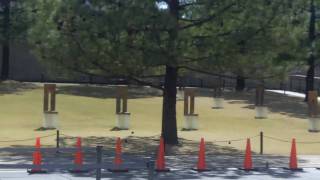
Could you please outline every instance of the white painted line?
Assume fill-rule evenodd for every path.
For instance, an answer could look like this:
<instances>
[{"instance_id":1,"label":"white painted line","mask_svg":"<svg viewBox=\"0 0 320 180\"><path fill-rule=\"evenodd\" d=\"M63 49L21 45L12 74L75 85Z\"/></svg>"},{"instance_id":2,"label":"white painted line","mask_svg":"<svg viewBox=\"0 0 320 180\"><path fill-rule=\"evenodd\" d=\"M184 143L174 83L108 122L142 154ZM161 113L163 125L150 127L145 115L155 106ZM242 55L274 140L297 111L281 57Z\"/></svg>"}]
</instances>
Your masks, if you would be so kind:
<instances>
[{"instance_id":1,"label":"white painted line","mask_svg":"<svg viewBox=\"0 0 320 180\"><path fill-rule=\"evenodd\" d=\"M25 173L23 172L27 173L27 170L0 170L0 173L22 173L20 172Z\"/></svg>"}]
</instances>

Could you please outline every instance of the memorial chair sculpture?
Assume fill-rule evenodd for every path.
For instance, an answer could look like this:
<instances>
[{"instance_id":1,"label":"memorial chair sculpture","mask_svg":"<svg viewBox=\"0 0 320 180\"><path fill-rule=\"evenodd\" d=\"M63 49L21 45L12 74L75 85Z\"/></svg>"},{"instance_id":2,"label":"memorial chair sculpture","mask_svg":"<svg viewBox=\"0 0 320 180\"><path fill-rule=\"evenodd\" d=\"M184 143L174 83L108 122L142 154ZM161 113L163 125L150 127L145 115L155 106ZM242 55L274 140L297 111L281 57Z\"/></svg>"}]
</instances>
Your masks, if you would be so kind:
<instances>
[{"instance_id":1,"label":"memorial chair sculpture","mask_svg":"<svg viewBox=\"0 0 320 180\"><path fill-rule=\"evenodd\" d=\"M44 84L44 92L43 111L44 117L43 119L43 123L42 127L46 129L58 129L58 113L56 110L56 85L54 84Z\"/></svg>"},{"instance_id":2,"label":"memorial chair sculpture","mask_svg":"<svg viewBox=\"0 0 320 180\"><path fill-rule=\"evenodd\" d=\"M127 102L128 104L128 87L126 86L119 86L117 87L116 102L116 113L117 117L116 128L118 128L120 130L128 130L130 127L130 114L127 109L128 107Z\"/></svg>"},{"instance_id":3,"label":"memorial chair sculpture","mask_svg":"<svg viewBox=\"0 0 320 180\"><path fill-rule=\"evenodd\" d=\"M318 115L318 103L317 96L318 98L317 91L309 91L308 94L308 104L309 126L309 132L319 132L320 129L319 126L320 125Z\"/></svg>"},{"instance_id":4,"label":"memorial chair sculpture","mask_svg":"<svg viewBox=\"0 0 320 180\"><path fill-rule=\"evenodd\" d=\"M184 88L180 86L177 88L177 96L176 97L177 101L183 101L184 99Z\"/></svg>"},{"instance_id":5,"label":"memorial chair sculpture","mask_svg":"<svg viewBox=\"0 0 320 180\"><path fill-rule=\"evenodd\" d=\"M263 119L268 117L268 109L264 104L264 95L265 89L263 85L258 85L256 88L256 92L255 109L255 114L256 112L255 118L258 119Z\"/></svg>"},{"instance_id":6,"label":"memorial chair sculpture","mask_svg":"<svg viewBox=\"0 0 320 180\"><path fill-rule=\"evenodd\" d=\"M195 105L195 88L185 88L184 93L184 109L185 125L184 130L197 130L198 128L198 114L196 114L194 113Z\"/></svg>"},{"instance_id":7,"label":"memorial chair sculpture","mask_svg":"<svg viewBox=\"0 0 320 180\"><path fill-rule=\"evenodd\" d=\"M216 84L214 85L213 92L213 104L212 108L215 109L222 109L224 107L223 104L224 98L223 100L222 93L222 80L220 79L218 79Z\"/></svg>"}]
</instances>

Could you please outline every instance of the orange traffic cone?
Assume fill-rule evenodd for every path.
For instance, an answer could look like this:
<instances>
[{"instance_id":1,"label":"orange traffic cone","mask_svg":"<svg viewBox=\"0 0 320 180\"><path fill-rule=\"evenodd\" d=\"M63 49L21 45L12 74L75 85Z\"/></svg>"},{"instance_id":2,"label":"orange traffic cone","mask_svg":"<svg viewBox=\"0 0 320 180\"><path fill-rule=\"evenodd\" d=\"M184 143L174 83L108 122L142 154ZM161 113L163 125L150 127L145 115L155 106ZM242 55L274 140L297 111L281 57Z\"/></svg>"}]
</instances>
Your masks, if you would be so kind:
<instances>
[{"instance_id":1,"label":"orange traffic cone","mask_svg":"<svg viewBox=\"0 0 320 180\"><path fill-rule=\"evenodd\" d=\"M35 146L36 150L39 150L41 147L40 138L38 137L36 138L36 142Z\"/></svg>"},{"instance_id":2,"label":"orange traffic cone","mask_svg":"<svg viewBox=\"0 0 320 180\"><path fill-rule=\"evenodd\" d=\"M76 148L81 149L82 147L82 142L81 137L77 137Z\"/></svg>"},{"instance_id":3,"label":"orange traffic cone","mask_svg":"<svg viewBox=\"0 0 320 180\"><path fill-rule=\"evenodd\" d=\"M246 149L244 162L243 166L243 170L248 171L253 170L252 159L251 152L251 148L250 139L247 139Z\"/></svg>"},{"instance_id":4,"label":"orange traffic cone","mask_svg":"<svg viewBox=\"0 0 320 180\"><path fill-rule=\"evenodd\" d=\"M35 165L35 166L34 170L38 170L42 169L40 168L42 161L42 156L40 151L37 151L33 152L33 165Z\"/></svg>"},{"instance_id":5,"label":"orange traffic cone","mask_svg":"<svg viewBox=\"0 0 320 180\"><path fill-rule=\"evenodd\" d=\"M77 139L76 145L76 149L77 149L75 154L74 155L74 162L75 168L68 171L71 173L85 173L89 172L89 170L83 169L83 157L82 146L81 139L79 136Z\"/></svg>"},{"instance_id":6,"label":"orange traffic cone","mask_svg":"<svg viewBox=\"0 0 320 180\"><path fill-rule=\"evenodd\" d=\"M83 152L80 150L78 150L75 154L74 165L75 163L75 168L68 171L71 173L86 173L90 171L86 169L83 169Z\"/></svg>"},{"instance_id":7,"label":"orange traffic cone","mask_svg":"<svg viewBox=\"0 0 320 180\"><path fill-rule=\"evenodd\" d=\"M78 151L75 153L75 157L74 162L76 166L81 167L83 164L83 155L82 151Z\"/></svg>"},{"instance_id":8,"label":"orange traffic cone","mask_svg":"<svg viewBox=\"0 0 320 180\"><path fill-rule=\"evenodd\" d=\"M119 137L116 142L115 155L114 163L116 166L120 166L122 163L123 162L121 156L122 151L121 144L121 140Z\"/></svg>"},{"instance_id":9,"label":"orange traffic cone","mask_svg":"<svg viewBox=\"0 0 320 180\"><path fill-rule=\"evenodd\" d=\"M115 150L114 167L115 165L115 167L111 169L107 169L111 172L128 172L129 170L125 168L121 168L121 166L123 162L121 155L122 154L121 139L119 138L117 138Z\"/></svg>"},{"instance_id":10,"label":"orange traffic cone","mask_svg":"<svg viewBox=\"0 0 320 180\"><path fill-rule=\"evenodd\" d=\"M295 171L301 171L302 169L303 168L298 168L297 156L296 145L296 141L294 137L292 140L291 151L290 155L289 168L285 168L287 169Z\"/></svg>"},{"instance_id":11,"label":"orange traffic cone","mask_svg":"<svg viewBox=\"0 0 320 180\"><path fill-rule=\"evenodd\" d=\"M205 153L205 143L204 138L201 138L201 141L199 146L199 150L198 159L197 168L193 170L199 171L197 172L209 171L209 168L208 170L206 166Z\"/></svg>"},{"instance_id":12,"label":"orange traffic cone","mask_svg":"<svg viewBox=\"0 0 320 180\"><path fill-rule=\"evenodd\" d=\"M40 149L41 145L40 142L40 138L36 138L36 140L35 149L36 149L34 153L33 151L33 166L35 166L31 169L26 171L30 174L48 173L47 172L47 171L41 168L42 161L42 157Z\"/></svg>"},{"instance_id":13,"label":"orange traffic cone","mask_svg":"<svg viewBox=\"0 0 320 180\"><path fill-rule=\"evenodd\" d=\"M164 141L162 137L160 139L160 143L157 156L156 165L156 171L161 172L167 172L171 170L167 168L165 168L165 154L164 150L165 152Z\"/></svg>"}]
</instances>

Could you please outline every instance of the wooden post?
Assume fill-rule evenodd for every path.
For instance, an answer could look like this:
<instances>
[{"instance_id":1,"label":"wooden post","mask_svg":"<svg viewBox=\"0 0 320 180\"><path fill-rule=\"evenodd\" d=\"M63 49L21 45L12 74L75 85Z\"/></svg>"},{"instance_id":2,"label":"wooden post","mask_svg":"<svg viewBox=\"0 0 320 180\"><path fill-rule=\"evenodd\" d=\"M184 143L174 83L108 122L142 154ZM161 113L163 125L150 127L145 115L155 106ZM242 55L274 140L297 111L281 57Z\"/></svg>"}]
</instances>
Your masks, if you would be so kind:
<instances>
[{"instance_id":1,"label":"wooden post","mask_svg":"<svg viewBox=\"0 0 320 180\"><path fill-rule=\"evenodd\" d=\"M219 77L217 81L217 83L215 83L213 90L214 90L213 92L213 96L214 98L218 98L222 96L222 89L223 83L221 77Z\"/></svg>"},{"instance_id":2,"label":"wooden post","mask_svg":"<svg viewBox=\"0 0 320 180\"><path fill-rule=\"evenodd\" d=\"M98 167L97 166L96 173L96 180L101 180L101 171L102 155L102 146L97 146L96 149L97 158L97 162L96 163Z\"/></svg>"},{"instance_id":3,"label":"wooden post","mask_svg":"<svg viewBox=\"0 0 320 180\"><path fill-rule=\"evenodd\" d=\"M220 87L216 87L212 90L214 90L213 95L214 98L218 98L222 97L222 88Z\"/></svg>"},{"instance_id":4,"label":"wooden post","mask_svg":"<svg viewBox=\"0 0 320 180\"><path fill-rule=\"evenodd\" d=\"M128 110L127 106L128 98L128 87L126 86L119 86L117 87L116 104L116 112L117 114L127 112Z\"/></svg>"},{"instance_id":5,"label":"wooden post","mask_svg":"<svg viewBox=\"0 0 320 180\"><path fill-rule=\"evenodd\" d=\"M56 108L56 85L54 84L45 84L44 87L44 96L43 107L43 111L46 112L51 111L49 112L54 112Z\"/></svg>"},{"instance_id":6,"label":"wooden post","mask_svg":"<svg viewBox=\"0 0 320 180\"><path fill-rule=\"evenodd\" d=\"M256 106L263 106L264 104L264 86L262 85L258 85L256 88Z\"/></svg>"},{"instance_id":7,"label":"wooden post","mask_svg":"<svg viewBox=\"0 0 320 180\"><path fill-rule=\"evenodd\" d=\"M51 87L51 91L50 96L51 94L50 103L50 111L55 111L56 107L55 108L56 104L56 89L55 85Z\"/></svg>"},{"instance_id":8,"label":"wooden post","mask_svg":"<svg viewBox=\"0 0 320 180\"><path fill-rule=\"evenodd\" d=\"M195 104L195 92L194 88L185 88L184 93L184 115L192 115L194 114ZM190 100L190 104L189 102Z\"/></svg>"},{"instance_id":9,"label":"wooden post","mask_svg":"<svg viewBox=\"0 0 320 180\"><path fill-rule=\"evenodd\" d=\"M116 97L116 114L119 114L121 111L121 98L120 97Z\"/></svg>"},{"instance_id":10,"label":"wooden post","mask_svg":"<svg viewBox=\"0 0 320 180\"><path fill-rule=\"evenodd\" d=\"M153 179L154 175L154 170L155 162L151 160L148 162L147 161L148 175L148 180L153 180L154 178Z\"/></svg>"},{"instance_id":11,"label":"wooden post","mask_svg":"<svg viewBox=\"0 0 320 180\"><path fill-rule=\"evenodd\" d=\"M190 114L194 114L195 98L193 93L190 97Z\"/></svg>"},{"instance_id":12,"label":"wooden post","mask_svg":"<svg viewBox=\"0 0 320 180\"><path fill-rule=\"evenodd\" d=\"M188 115L189 111L189 97L187 92L185 91L187 91L185 88L184 93L184 115Z\"/></svg>"},{"instance_id":13,"label":"wooden post","mask_svg":"<svg viewBox=\"0 0 320 180\"><path fill-rule=\"evenodd\" d=\"M312 117L312 118L317 116L318 114L318 110L317 91L309 91L308 94L308 104L309 116Z\"/></svg>"},{"instance_id":14,"label":"wooden post","mask_svg":"<svg viewBox=\"0 0 320 180\"><path fill-rule=\"evenodd\" d=\"M57 148L56 152L59 153L60 143L60 134L58 129L56 132L56 150Z\"/></svg>"},{"instance_id":15,"label":"wooden post","mask_svg":"<svg viewBox=\"0 0 320 180\"><path fill-rule=\"evenodd\" d=\"M263 133L261 130L260 135L260 153L262 156L263 152Z\"/></svg>"},{"instance_id":16,"label":"wooden post","mask_svg":"<svg viewBox=\"0 0 320 180\"><path fill-rule=\"evenodd\" d=\"M128 99L127 94L127 88L126 88L123 93L122 97L123 101L122 99L123 104L122 105L122 110L123 112L127 112L127 103Z\"/></svg>"}]
</instances>

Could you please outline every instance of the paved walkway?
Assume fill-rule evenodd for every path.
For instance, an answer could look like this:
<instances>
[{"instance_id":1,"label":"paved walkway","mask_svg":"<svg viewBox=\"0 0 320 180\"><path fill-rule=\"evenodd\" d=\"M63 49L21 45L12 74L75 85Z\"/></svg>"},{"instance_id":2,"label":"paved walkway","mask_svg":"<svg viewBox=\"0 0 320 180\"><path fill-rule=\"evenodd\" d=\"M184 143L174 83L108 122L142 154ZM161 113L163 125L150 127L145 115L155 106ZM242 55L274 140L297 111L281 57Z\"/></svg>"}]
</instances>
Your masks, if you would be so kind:
<instances>
[{"instance_id":1,"label":"paved walkway","mask_svg":"<svg viewBox=\"0 0 320 180\"><path fill-rule=\"evenodd\" d=\"M153 179L183 179L187 180L200 179L237 179L241 180L250 179L260 180L277 179L295 179L318 180L320 176L320 170L313 168L306 168L301 172L293 172L281 169L282 168L272 168L267 171L253 172L245 172L237 169L229 168L230 169L219 170L207 172L200 173L190 170L183 170L175 169L170 172L166 173L154 173ZM20 169L16 170L9 170L4 171L0 170L0 180L62 180L89 180L96 179L94 174L74 175L67 173L56 172L48 174L40 175L28 175L24 169ZM102 179L121 179L125 180L132 179L151 179L151 175L150 177L147 170L141 170L137 171L136 170L126 173L112 173L105 171L102 172Z\"/></svg>"},{"instance_id":2,"label":"paved walkway","mask_svg":"<svg viewBox=\"0 0 320 180\"><path fill-rule=\"evenodd\" d=\"M105 169L102 170L102 179L152 179L176 179L246 179L302 179L315 180L320 178L320 170L315 169L320 166L320 156L311 155L313 156L299 156L299 166L304 168L302 172L294 172L285 170L281 167L288 167L288 157L282 156L262 155L253 155L253 159L254 167L259 167L261 171L245 172L237 168L241 167L243 162L243 156L225 155L207 155L207 166L214 171L199 173L190 169L195 166L197 161L197 156L189 156L185 155L171 156L166 156L166 162L168 166L172 171L167 173L157 173L148 169L146 166L147 162L153 161L154 157L146 157L135 155L123 155L124 166L131 170L127 173L112 173L105 170L112 167L113 156L109 154L105 154L103 158L103 162ZM72 165L72 156L68 158L66 155L62 155L46 154L46 158L44 158L44 164L48 167L52 166L55 169L49 169L49 174L39 175L28 175L25 168L18 168L10 169L10 166L18 166L24 164L31 164L31 158L21 157L17 156L11 159L5 158L0 161L0 180L16 180L20 179L35 180L64 180L68 179L75 180L84 180L95 179L96 175L96 171L94 170L86 174L82 174L74 175L69 173L63 166ZM85 162L87 164L93 164L96 158L92 155L86 155ZM267 165L270 169L265 169Z\"/></svg>"}]
</instances>

